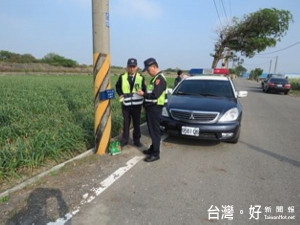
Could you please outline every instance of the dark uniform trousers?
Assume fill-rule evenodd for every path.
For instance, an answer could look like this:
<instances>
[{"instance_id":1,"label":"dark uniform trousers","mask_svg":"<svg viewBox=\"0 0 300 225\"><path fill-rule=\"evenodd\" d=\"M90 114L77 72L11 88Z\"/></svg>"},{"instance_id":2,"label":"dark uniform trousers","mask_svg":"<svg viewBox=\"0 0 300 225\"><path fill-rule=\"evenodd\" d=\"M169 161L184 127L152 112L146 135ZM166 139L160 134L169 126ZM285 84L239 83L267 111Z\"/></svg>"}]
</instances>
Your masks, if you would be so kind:
<instances>
[{"instance_id":1,"label":"dark uniform trousers","mask_svg":"<svg viewBox=\"0 0 300 225\"><path fill-rule=\"evenodd\" d=\"M138 105L126 106L122 105L123 123L123 133L121 143L125 144L128 142L129 136L129 131L131 120L132 117L133 125L133 139L134 143L138 143L140 140L141 134L140 127L141 109L142 105Z\"/></svg>"},{"instance_id":2,"label":"dark uniform trousers","mask_svg":"<svg viewBox=\"0 0 300 225\"><path fill-rule=\"evenodd\" d=\"M152 106L150 106L146 107L146 117L148 129L150 136L152 140L152 144L150 147L150 149L152 153L152 155L159 156L160 154L160 143L161 139L160 120L162 112L162 106L154 105Z\"/></svg>"}]
</instances>

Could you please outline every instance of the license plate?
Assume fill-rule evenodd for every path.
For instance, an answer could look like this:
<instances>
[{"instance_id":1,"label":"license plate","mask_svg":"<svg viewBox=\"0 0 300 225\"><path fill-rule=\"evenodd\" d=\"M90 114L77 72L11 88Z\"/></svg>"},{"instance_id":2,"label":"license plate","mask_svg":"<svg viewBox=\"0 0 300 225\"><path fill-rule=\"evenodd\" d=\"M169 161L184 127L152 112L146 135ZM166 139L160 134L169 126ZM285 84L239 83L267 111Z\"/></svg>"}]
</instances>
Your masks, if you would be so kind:
<instances>
[{"instance_id":1,"label":"license plate","mask_svg":"<svg viewBox=\"0 0 300 225\"><path fill-rule=\"evenodd\" d=\"M277 87L282 87L282 85L280 84L278 84Z\"/></svg>"},{"instance_id":2,"label":"license plate","mask_svg":"<svg viewBox=\"0 0 300 225\"><path fill-rule=\"evenodd\" d=\"M183 135L194 136L199 136L199 130L200 132L199 128L191 127L182 126L181 130L181 134Z\"/></svg>"}]
</instances>

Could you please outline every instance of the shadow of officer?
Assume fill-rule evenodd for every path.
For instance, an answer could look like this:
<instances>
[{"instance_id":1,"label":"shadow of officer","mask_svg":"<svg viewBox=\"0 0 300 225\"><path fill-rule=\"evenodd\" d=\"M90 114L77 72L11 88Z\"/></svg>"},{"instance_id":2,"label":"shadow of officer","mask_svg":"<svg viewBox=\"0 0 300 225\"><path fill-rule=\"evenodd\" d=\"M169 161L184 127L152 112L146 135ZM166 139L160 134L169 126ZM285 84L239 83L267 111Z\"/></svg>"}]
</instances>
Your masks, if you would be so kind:
<instances>
[{"instance_id":1,"label":"shadow of officer","mask_svg":"<svg viewBox=\"0 0 300 225\"><path fill-rule=\"evenodd\" d=\"M69 210L67 205L63 198L60 190L56 189L41 188L37 188L29 195L26 206L6 222L6 225L30 225L34 224L37 225L41 225L46 224L54 220L54 215L50 216L49 214L55 211L50 209L52 208L47 206L52 203L49 202L54 200L55 207L57 207L58 213L60 218L65 216Z\"/></svg>"}]
</instances>

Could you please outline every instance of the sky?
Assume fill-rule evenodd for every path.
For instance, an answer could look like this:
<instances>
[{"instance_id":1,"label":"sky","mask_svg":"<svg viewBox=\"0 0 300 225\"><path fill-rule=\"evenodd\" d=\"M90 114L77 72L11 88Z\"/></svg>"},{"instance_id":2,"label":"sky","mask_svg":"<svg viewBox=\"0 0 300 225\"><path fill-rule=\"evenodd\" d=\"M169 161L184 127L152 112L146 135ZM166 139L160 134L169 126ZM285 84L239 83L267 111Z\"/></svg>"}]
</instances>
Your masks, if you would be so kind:
<instances>
[{"instance_id":1,"label":"sky","mask_svg":"<svg viewBox=\"0 0 300 225\"><path fill-rule=\"evenodd\" d=\"M195 68L210 68L213 59L210 55L214 49L214 44L217 39L216 30L234 16L241 18L244 15L265 8L273 8L289 10L293 14L294 22L290 26L286 36L275 47L266 49L262 54L250 59L245 59L244 64L248 71L258 67L264 69L264 72L269 72L270 63L272 59L271 73L275 68L275 59L278 55L277 72L288 73L300 73L300 67L299 62L300 56L300 0L215 0L217 11L213 0L110 0L110 45L112 65L125 67L128 58L133 57L137 59L139 67L143 67L143 61L150 57L156 58L161 69L174 68L186 69ZM68 58L72 58L81 64L92 64L92 17L91 0L1 0L0 5L0 50L6 50L22 54L29 53L40 59L49 52L53 52ZM295 43L299 43L293 47L279 51Z\"/></svg>"}]
</instances>

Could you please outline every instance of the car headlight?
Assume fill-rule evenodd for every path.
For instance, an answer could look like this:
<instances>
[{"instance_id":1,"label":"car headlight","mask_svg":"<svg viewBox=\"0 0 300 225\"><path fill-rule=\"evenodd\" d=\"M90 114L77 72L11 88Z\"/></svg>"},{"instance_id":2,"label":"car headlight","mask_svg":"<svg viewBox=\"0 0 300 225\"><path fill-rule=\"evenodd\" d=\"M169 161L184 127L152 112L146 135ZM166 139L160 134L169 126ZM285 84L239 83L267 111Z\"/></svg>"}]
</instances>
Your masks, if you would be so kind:
<instances>
[{"instance_id":1,"label":"car headlight","mask_svg":"<svg viewBox=\"0 0 300 225\"><path fill-rule=\"evenodd\" d=\"M228 122L237 120L238 116L239 116L239 112L237 108L233 108L229 110L219 119L219 122Z\"/></svg>"},{"instance_id":2,"label":"car headlight","mask_svg":"<svg viewBox=\"0 0 300 225\"><path fill-rule=\"evenodd\" d=\"M169 117L169 115L166 107L163 107L162 112L162 116Z\"/></svg>"}]
</instances>

